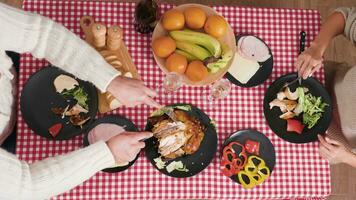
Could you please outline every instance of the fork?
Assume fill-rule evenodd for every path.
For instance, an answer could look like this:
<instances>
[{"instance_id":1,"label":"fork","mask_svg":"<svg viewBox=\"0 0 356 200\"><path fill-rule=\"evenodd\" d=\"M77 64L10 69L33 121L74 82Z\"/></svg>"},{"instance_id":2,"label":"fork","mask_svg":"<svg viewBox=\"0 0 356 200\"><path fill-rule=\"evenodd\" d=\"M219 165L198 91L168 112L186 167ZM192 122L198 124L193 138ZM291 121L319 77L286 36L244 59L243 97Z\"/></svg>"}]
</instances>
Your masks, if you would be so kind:
<instances>
[{"instance_id":1,"label":"fork","mask_svg":"<svg viewBox=\"0 0 356 200\"><path fill-rule=\"evenodd\" d=\"M164 113L171 119L175 122L177 122L178 121L175 115L174 110L172 107L167 107L164 109Z\"/></svg>"}]
</instances>

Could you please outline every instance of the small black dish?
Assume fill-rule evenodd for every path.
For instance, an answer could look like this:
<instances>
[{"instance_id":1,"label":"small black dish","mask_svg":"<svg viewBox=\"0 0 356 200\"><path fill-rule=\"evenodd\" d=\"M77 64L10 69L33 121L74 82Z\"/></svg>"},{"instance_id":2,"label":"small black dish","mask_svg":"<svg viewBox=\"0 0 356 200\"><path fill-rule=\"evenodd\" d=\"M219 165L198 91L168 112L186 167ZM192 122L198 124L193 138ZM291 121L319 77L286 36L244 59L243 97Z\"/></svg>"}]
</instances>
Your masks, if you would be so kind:
<instances>
[{"instance_id":1,"label":"small black dish","mask_svg":"<svg viewBox=\"0 0 356 200\"><path fill-rule=\"evenodd\" d=\"M315 126L310 129L309 130L306 126L301 134L287 132L287 121L279 118L282 113L279 108L275 107L270 110L269 103L277 97L277 93L283 88L285 84L290 82L296 79L298 75L295 73L291 73L283 76L274 81L271 85L267 90L265 94L263 105L264 115L269 126L275 134L276 134L281 138L289 142L294 143L307 143L312 142L317 140L317 134L324 134L327 129L328 128L332 118L332 101L330 95L324 87L319 81L314 78L310 77L305 80L302 80L301 86L308 88L310 93L314 96L318 97L320 96L324 102L330 106L327 106L324 113ZM291 91L295 91L296 88L300 86L298 82L297 82L289 86Z\"/></svg>"},{"instance_id":2,"label":"small black dish","mask_svg":"<svg viewBox=\"0 0 356 200\"><path fill-rule=\"evenodd\" d=\"M138 129L133 122L126 118L118 115L109 115L102 118L98 119L97 119L89 126L84 136L83 140L83 144L84 146L88 146L89 144L88 139L88 135L91 130L98 125L102 123L107 123L116 124L122 127L127 131L138 132ZM138 154L134 160L128 163L130 164L127 165L118 167L108 168L102 170L103 172L114 173L123 171L127 169L133 165L140 155Z\"/></svg>"},{"instance_id":3,"label":"small black dish","mask_svg":"<svg viewBox=\"0 0 356 200\"><path fill-rule=\"evenodd\" d=\"M160 156L158 152L158 140L154 137L146 140L145 154L147 158L151 163L154 167L162 173L169 176L179 178L184 178L193 176L204 170L211 162L216 154L217 148L217 135L216 130L214 125L208 116L202 111L196 107L192 105L188 104L174 104L167 107L185 106L187 105L191 107L191 111L185 111L191 116L199 120L205 127L205 134L203 139L198 150L194 153L190 155L185 155L181 157L167 161L166 165L174 161L181 161L186 167L189 171L188 172L180 171L175 170L170 173L167 172L166 168L158 169L155 163L154 159ZM152 124L147 123L145 130L150 132L152 129Z\"/></svg>"},{"instance_id":4,"label":"small black dish","mask_svg":"<svg viewBox=\"0 0 356 200\"><path fill-rule=\"evenodd\" d=\"M35 73L29 78L22 91L20 99L20 107L23 118L27 124L34 132L36 134L52 140L67 140L81 134L91 123L97 112L98 102L97 91L94 85L88 82L76 79L88 95L89 112L85 115L90 117L90 120L85 123L82 127L72 125L67 118L62 119L62 118L51 111L51 108L56 107L64 107L69 104L66 99L65 99L56 92L53 82L56 77L63 74L76 78L74 76L56 67L50 66L49 67L45 67ZM48 129L56 123L61 123L63 127L55 138L49 133Z\"/></svg>"},{"instance_id":5,"label":"small black dish","mask_svg":"<svg viewBox=\"0 0 356 200\"><path fill-rule=\"evenodd\" d=\"M224 75L229 81L238 86L243 87L254 87L259 85L263 83L268 79L272 72L273 68L273 55L271 50L267 44L260 38L256 36L253 37L255 37L264 43L268 47L271 57L265 61L263 62L259 62L260 68L251 78L246 84L244 84L237 80L233 75L228 72ZM250 36L248 35L236 35L236 45L237 45L239 40L244 36ZM231 66L230 69L234 67L235 66Z\"/></svg>"},{"instance_id":6,"label":"small black dish","mask_svg":"<svg viewBox=\"0 0 356 200\"><path fill-rule=\"evenodd\" d=\"M257 141L260 143L259 157L263 159L265 161L266 165L270 170L270 174L272 174L276 161L276 156L274 147L270 140L263 134L257 131L253 130L240 130L230 135L224 142L221 151L221 156L223 150L225 146L232 142L237 142L243 145L245 144L245 143L248 139L252 140ZM239 182L237 175L234 175L229 178L238 184ZM254 154L247 153L247 156L251 156Z\"/></svg>"}]
</instances>

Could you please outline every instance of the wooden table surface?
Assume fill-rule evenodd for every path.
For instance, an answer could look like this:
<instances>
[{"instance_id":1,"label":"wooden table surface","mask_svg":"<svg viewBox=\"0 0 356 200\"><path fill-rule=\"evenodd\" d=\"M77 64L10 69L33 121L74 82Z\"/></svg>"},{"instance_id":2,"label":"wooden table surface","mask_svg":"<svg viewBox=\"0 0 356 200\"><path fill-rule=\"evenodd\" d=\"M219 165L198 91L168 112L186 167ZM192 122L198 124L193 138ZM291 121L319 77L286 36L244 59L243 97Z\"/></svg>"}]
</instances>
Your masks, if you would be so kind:
<instances>
[{"instance_id":1,"label":"wooden table surface","mask_svg":"<svg viewBox=\"0 0 356 200\"><path fill-rule=\"evenodd\" d=\"M180 4L189 3L198 3L212 5L223 5L246 6L258 7L287 8L294 8L315 9L319 11L323 19L335 9L335 8L343 6L356 6L356 0L239 0L222 0L218 1L214 0L159 0L160 3ZM332 200L353 200L356 195L356 179L352 178L356 176L356 170L343 164L331 166L331 176L332 194L329 199ZM346 62L355 65L356 63L356 47L352 46L343 36L339 36L331 43L326 52L325 57L326 60L332 60L340 62ZM0 0L0 2L4 2L15 7L21 8L22 4L22 0ZM130 0L127 2L137 2L140 0Z\"/></svg>"}]
</instances>

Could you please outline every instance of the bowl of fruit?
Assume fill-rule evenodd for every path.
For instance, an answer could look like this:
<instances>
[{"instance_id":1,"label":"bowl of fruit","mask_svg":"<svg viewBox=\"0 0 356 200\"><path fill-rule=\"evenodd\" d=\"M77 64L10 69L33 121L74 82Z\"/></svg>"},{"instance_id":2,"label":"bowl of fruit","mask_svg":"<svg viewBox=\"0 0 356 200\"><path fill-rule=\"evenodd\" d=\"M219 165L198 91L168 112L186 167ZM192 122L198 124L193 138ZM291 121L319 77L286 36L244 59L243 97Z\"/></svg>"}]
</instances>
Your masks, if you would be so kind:
<instances>
[{"instance_id":1,"label":"bowl of fruit","mask_svg":"<svg viewBox=\"0 0 356 200\"><path fill-rule=\"evenodd\" d=\"M234 33L232 29L225 19L220 14L210 7L198 4L183 4L165 12L155 27L152 37L152 48L155 61L164 73L174 72L182 76L183 84L194 86L199 86L208 85L221 78L228 70L231 65L236 49L236 43Z\"/></svg>"}]
</instances>

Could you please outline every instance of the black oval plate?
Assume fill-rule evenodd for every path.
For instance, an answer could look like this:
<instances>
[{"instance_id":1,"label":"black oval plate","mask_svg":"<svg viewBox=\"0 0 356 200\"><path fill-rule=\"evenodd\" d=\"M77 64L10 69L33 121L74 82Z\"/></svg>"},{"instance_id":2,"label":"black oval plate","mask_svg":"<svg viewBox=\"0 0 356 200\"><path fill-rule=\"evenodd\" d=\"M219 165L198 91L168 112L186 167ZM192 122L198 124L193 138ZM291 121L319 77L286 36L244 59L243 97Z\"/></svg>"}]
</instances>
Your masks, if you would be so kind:
<instances>
[{"instance_id":1,"label":"black oval plate","mask_svg":"<svg viewBox=\"0 0 356 200\"><path fill-rule=\"evenodd\" d=\"M297 73L293 73L282 76L274 81L268 89L265 94L263 106L264 112L265 117L269 126L275 134L276 134L281 138L289 142L294 143L306 143L316 141L318 134L324 134L327 129L328 128L332 118L332 101L330 96L326 90L321 83L317 80L311 77L305 80L302 80L301 86L308 88L311 94L317 97L321 96L323 101L329 105L326 109L322 116L317 123L313 128L309 129L306 126L301 134L287 132L287 121L279 118L282 113L279 108L275 107L271 110L269 107L269 103L277 97L277 94L280 90L287 82L291 82L297 78ZM295 90L300 84L296 82L290 86L291 91L295 91Z\"/></svg>"},{"instance_id":2,"label":"black oval plate","mask_svg":"<svg viewBox=\"0 0 356 200\"><path fill-rule=\"evenodd\" d=\"M260 148L259 155L257 155L263 159L270 170L271 174L274 168L276 162L276 158L275 151L274 147L270 140L263 134L257 131L253 130L241 130L232 134L225 140L221 149L221 156L223 150L225 146L232 142L238 142L243 145L245 144L245 143L248 139L260 142ZM237 176L238 175L234 175L230 177L230 179L237 183L239 183ZM247 153L248 156L252 156L254 154Z\"/></svg>"},{"instance_id":3,"label":"black oval plate","mask_svg":"<svg viewBox=\"0 0 356 200\"><path fill-rule=\"evenodd\" d=\"M228 72L225 75L226 78L234 84L243 87L254 87L263 83L268 79L271 74L273 70L273 55L271 50L267 44L260 38L256 36L254 36L264 43L268 48L271 55L271 57L265 61L263 62L259 62L260 66L262 66L251 78L246 84L243 84L240 82L232 75ZM240 38L244 36L250 36L248 35L237 35L236 38L236 45L237 45Z\"/></svg>"},{"instance_id":4,"label":"black oval plate","mask_svg":"<svg viewBox=\"0 0 356 200\"><path fill-rule=\"evenodd\" d=\"M157 145L158 143L157 139L153 137L147 140L146 141L145 154L148 159L154 167L162 173L172 177L182 178L189 177L193 176L204 170L211 162L216 154L217 148L217 134L215 128L210 119L205 113L196 107L192 105L188 104L176 104L168 106L187 105L191 105L191 111L186 111L189 115L199 119L206 128L205 134L203 139L198 150L193 154L184 156L168 161L166 165L173 161L181 161L185 165L189 172L184 172L175 170L170 173L167 172L165 168L161 169L157 168L153 159L154 159L160 156ZM146 124L146 131L151 131L152 128L152 124Z\"/></svg>"},{"instance_id":5,"label":"black oval plate","mask_svg":"<svg viewBox=\"0 0 356 200\"><path fill-rule=\"evenodd\" d=\"M88 95L89 112L86 116L90 116L90 120L84 124L82 128L75 126L70 123L68 118L63 119L51 111L51 108L56 107L66 107L68 104L65 99L56 92L53 82L56 77L62 74L70 76L74 78L74 76L65 72L57 67L45 67L35 73L29 78L22 91L20 99L20 105L23 118L29 127L33 130L35 134L54 140L67 140L82 133L96 116L98 103L97 90L91 83L76 79ZM63 127L58 135L54 139L50 134L48 130L50 127L57 123L62 123Z\"/></svg>"},{"instance_id":6,"label":"black oval plate","mask_svg":"<svg viewBox=\"0 0 356 200\"><path fill-rule=\"evenodd\" d=\"M84 147L89 145L88 139L88 135L91 130L98 125L102 123L109 123L116 124L123 127L127 131L138 132L138 129L133 122L126 118L118 115L109 115L102 118L95 120L88 128L83 139L83 143ZM107 168L102 170L103 172L114 173L123 171L127 169L133 165L140 155L138 154L134 160L130 162L129 163L128 165L119 167Z\"/></svg>"}]
</instances>

